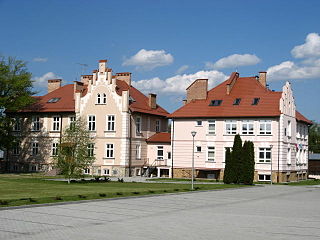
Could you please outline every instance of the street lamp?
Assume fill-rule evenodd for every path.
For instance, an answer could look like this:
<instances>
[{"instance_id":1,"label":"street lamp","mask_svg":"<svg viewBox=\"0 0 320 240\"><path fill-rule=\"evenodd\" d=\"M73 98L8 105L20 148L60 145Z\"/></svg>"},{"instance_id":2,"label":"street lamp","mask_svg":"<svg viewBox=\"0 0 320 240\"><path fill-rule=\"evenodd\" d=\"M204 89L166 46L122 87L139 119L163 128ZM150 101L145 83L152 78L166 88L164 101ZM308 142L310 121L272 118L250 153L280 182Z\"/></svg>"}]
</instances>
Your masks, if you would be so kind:
<instances>
[{"instance_id":1,"label":"street lamp","mask_svg":"<svg viewBox=\"0 0 320 240\"><path fill-rule=\"evenodd\" d=\"M192 131L191 134L193 138L193 142L192 155L192 183L191 190L194 190L194 138L197 132L196 131Z\"/></svg>"},{"instance_id":2,"label":"street lamp","mask_svg":"<svg viewBox=\"0 0 320 240\"><path fill-rule=\"evenodd\" d=\"M270 157L271 169L270 180L272 186L272 151L273 145L270 145Z\"/></svg>"}]
</instances>

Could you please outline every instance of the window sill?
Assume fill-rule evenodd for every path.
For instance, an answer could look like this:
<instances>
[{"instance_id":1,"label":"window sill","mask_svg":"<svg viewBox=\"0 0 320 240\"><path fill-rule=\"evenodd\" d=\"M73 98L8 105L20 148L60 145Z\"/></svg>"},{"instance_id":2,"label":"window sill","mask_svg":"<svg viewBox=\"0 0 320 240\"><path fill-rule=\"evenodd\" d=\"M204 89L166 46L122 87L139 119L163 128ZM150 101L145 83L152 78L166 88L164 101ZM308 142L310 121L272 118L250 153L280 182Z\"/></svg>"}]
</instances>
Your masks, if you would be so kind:
<instances>
[{"instance_id":1,"label":"window sill","mask_svg":"<svg viewBox=\"0 0 320 240\"><path fill-rule=\"evenodd\" d=\"M195 125L195 127L203 127L203 125Z\"/></svg>"},{"instance_id":2,"label":"window sill","mask_svg":"<svg viewBox=\"0 0 320 240\"><path fill-rule=\"evenodd\" d=\"M95 103L95 105L106 105L106 103Z\"/></svg>"},{"instance_id":3,"label":"window sill","mask_svg":"<svg viewBox=\"0 0 320 240\"><path fill-rule=\"evenodd\" d=\"M217 163L214 161L205 161L205 163Z\"/></svg>"},{"instance_id":4,"label":"window sill","mask_svg":"<svg viewBox=\"0 0 320 240\"><path fill-rule=\"evenodd\" d=\"M103 159L110 160L115 160L114 156L113 158L103 157Z\"/></svg>"},{"instance_id":5,"label":"window sill","mask_svg":"<svg viewBox=\"0 0 320 240\"><path fill-rule=\"evenodd\" d=\"M271 162L257 162L257 164L271 164Z\"/></svg>"},{"instance_id":6,"label":"window sill","mask_svg":"<svg viewBox=\"0 0 320 240\"><path fill-rule=\"evenodd\" d=\"M271 134L259 134L256 136L274 136Z\"/></svg>"},{"instance_id":7,"label":"window sill","mask_svg":"<svg viewBox=\"0 0 320 240\"><path fill-rule=\"evenodd\" d=\"M60 130L50 130L49 133L60 133Z\"/></svg>"},{"instance_id":8,"label":"window sill","mask_svg":"<svg viewBox=\"0 0 320 240\"><path fill-rule=\"evenodd\" d=\"M113 130L106 130L103 132L108 133L115 133L116 131L115 130L111 131Z\"/></svg>"},{"instance_id":9,"label":"window sill","mask_svg":"<svg viewBox=\"0 0 320 240\"><path fill-rule=\"evenodd\" d=\"M229 134L225 133L227 134L223 134L223 136L234 136L238 133L233 134Z\"/></svg>"},{"instance_id":10,"label":"window sill","mask_svg":"<svg viewBox=\"0 0 320 240\"><path fill-rule=\"evenodd\" d=\"M208 136L216 136L215 132L213 135L213 133L209 133L205 135Z\"/></svg>"},{"instance_id":11,"label":"window sill","mask_svg":"<svg viewBox=\"0 0 320 240\"><path fill-rule=\"evenodd\" d=\"M94 130L87 130L91 133L96 133L98 131Z\"/></svg>"}]
</instances>

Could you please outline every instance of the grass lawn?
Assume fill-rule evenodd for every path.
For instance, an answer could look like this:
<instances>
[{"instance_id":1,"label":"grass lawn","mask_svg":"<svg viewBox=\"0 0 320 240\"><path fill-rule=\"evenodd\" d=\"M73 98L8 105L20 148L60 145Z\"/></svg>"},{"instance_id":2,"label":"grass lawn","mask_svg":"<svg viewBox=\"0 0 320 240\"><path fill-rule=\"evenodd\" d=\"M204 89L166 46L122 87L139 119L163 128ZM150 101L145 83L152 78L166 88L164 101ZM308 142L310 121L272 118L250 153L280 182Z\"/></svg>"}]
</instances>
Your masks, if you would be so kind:
<instances>
[{"instance_id":1,"label":"grass lawn","mask_svg":"<svg viewBox=\"0 0 320 240\"><path fill-rule=\"evenodd\" d=\"M151 179L147 179L147 181L153 181L170 182L189 182L192 180L189 178L149 178ZM223 183L223 182L218 180L212 179L194 179L195 182L218 182Z\"/></svg>"},{"instance_id":2,"label":"grass lawn","mask_svg":"<svg viewBox=\"0 0 320 240\"><path fill-rule=\"evenodd\" d=\"M0 175L0 207L17 206L22 205L57 202L72 201L91 199L112 198L119 197L169 193L190 191L190 184L159 183L131 183L109 182L97 182L75 183L67 184L67 182L53 181L46 180L46 177L42 177L39 175L13 175L7 174L5 175ZM195 185L195 190L209 190L244 187L244 185L205 184L204 184Z\"/></svg>"},{"instance_id":3,"label":"grass lawn","mask_svg":"<svg viewBox=\"0 0 320 240\"><path fill-rule=\"evenodd\" d=\"M320 183L320 179L307 179L309 180L298 181L300 182L295 182L285 183L285 185L299 186L312 185L319 185Z\"/></svg>"}]
</instances>

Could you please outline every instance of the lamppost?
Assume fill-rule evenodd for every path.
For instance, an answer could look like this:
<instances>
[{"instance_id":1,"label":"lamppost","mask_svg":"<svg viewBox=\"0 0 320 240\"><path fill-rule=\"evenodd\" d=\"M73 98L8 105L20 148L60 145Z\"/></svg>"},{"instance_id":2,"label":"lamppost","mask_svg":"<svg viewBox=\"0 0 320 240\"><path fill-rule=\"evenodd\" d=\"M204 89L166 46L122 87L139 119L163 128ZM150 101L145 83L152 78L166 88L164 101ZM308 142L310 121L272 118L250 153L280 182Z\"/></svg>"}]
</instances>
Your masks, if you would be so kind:
<instances>
[{"instance_id":1,"label":"lamppost","mask_svg":"<svg viewBox=\"0 0 320 240\"><path fill-rule=\"evenodd\" d=\"M196 131L192 131L191 134L193 138L193 142L192 155L192 183L191 190L194 190L194 138L197 132Z\"/></svg>"},{"instance_id":2,"label":"lamppost","mask_svg":"<svg viewBox=\"0 0 320 240\"><path fill-rule=\"evenodd\" d=\"M273 145L270 145L270 157L271 169L270 180L272 186L272 151Z\"/></svg>"}]
</instances>

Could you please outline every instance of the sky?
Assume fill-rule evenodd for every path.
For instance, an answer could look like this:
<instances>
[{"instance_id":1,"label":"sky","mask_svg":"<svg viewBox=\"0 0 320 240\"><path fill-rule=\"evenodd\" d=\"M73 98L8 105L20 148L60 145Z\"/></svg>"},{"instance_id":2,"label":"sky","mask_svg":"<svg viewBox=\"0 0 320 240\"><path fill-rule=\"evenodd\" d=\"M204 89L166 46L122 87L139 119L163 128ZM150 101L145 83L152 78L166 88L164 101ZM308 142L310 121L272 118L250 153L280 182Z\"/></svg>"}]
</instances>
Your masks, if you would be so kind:
<instances>
[{"instance_id":1,"label":"sky","mask_svg":"<svg viewBox=\"0 0 320 240\"><path fill-rule=\"evenodd\" d=\"M34 86L39 95L47 93L47 79L60 78L67 84L79 79L81 74L91 74L93 69L97 69L99 60L107 58L109 67L115 72L132 72L133 85L145 93L157 93L157 102L171 113L181 106L186 93L185 89L197 78L208 78L210 89L223 81L236 70L242 77L258 75L259 71L267 71L267 79L270 89L280 91L287 80L292 84L297 109L309 119L320 122L320 17L319 13L320 1L316 0L301 1L293 0L270 1L250 0L226 0L222 1L206 0L189 1L168 0L154 1L146 0L110 1L94 0L89 1L81 0L38 0L0 0L0 55L12 56L25 61L34 81Z\"/></svg>"}]
</instances>

